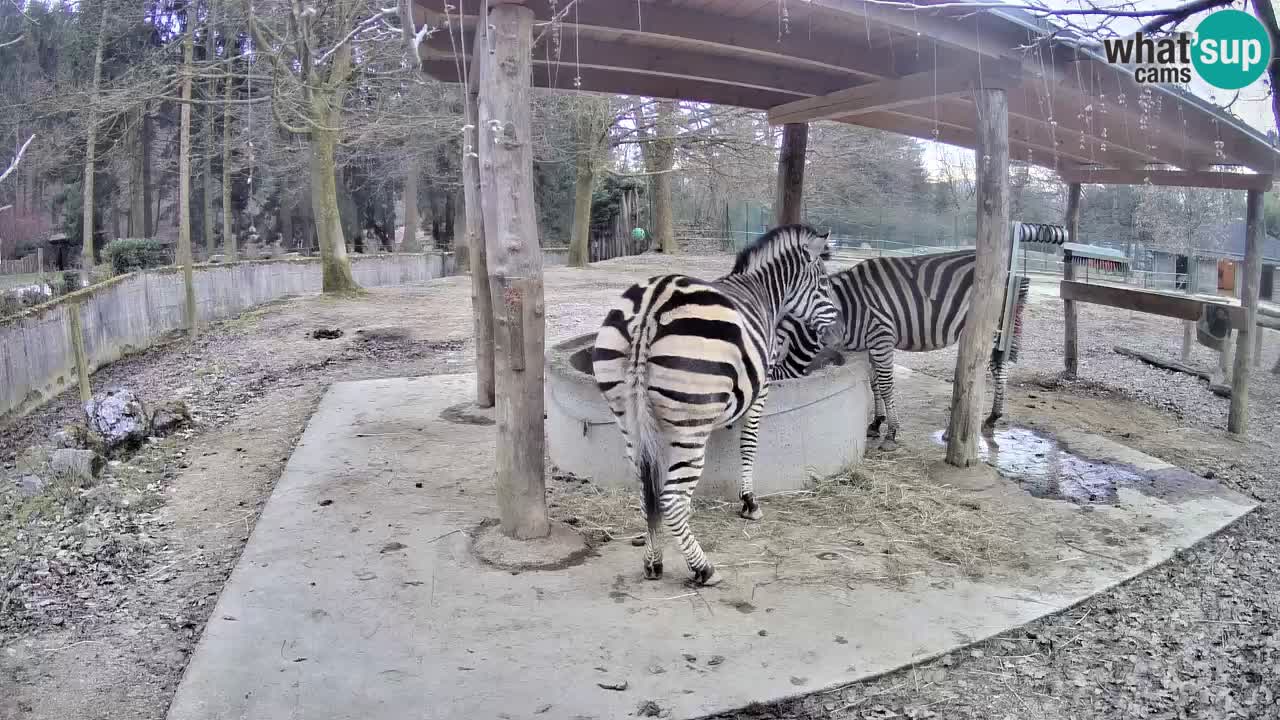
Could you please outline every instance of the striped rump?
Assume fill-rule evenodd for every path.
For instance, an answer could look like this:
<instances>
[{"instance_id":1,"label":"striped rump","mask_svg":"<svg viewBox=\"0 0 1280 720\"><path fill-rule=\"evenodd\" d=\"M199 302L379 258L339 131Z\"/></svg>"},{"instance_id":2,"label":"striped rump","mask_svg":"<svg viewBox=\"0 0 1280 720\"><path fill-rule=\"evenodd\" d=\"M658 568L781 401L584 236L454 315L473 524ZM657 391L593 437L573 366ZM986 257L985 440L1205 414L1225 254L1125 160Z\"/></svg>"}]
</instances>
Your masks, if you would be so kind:
<instances>
[{"instance_id":1,"label":"striped rump","mask_svg":"<svg viewBox=\"0 0 1280 720\"><path fill-rule=\"evenodd\" d=\"M761 516L752 491L752 470L756 449L756 435L767 392L778 319L786 315L806 319L806 328L818 337L835 326L838 314L828 295L829 281L824 262L829 256L827 236L804 224L775 227L737 255L732 272L712 282L677 274L658 276L628 288L606 316L593 349L593 370L599 387L614 414L625 441L627 460L642 488L649 529L644 565L647 578L657 578L662 573L662 552L658 537L659 523L665 519L698 583L711 584L720 580L689 529L690 500L704 465L706 444L712 431L742 419L742 515L756 520Z\"/></svg>"}]
</instances>

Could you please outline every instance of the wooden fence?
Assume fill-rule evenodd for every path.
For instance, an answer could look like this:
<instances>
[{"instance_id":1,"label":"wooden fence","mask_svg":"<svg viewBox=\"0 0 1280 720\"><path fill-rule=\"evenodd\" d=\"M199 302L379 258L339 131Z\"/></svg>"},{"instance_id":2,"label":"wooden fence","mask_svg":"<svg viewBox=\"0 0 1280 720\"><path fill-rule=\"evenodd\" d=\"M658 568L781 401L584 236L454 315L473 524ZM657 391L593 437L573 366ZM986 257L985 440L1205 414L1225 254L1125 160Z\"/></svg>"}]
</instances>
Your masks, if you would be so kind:
<instances>
[{"instance_id":1,"label":"wooden fence","mask_svg":"<svg viewBox=\"0 0 1280 720\"><path fill-rule=\"evenodd\" d=\"M30 254L21 258L15 259L0 260L0 275L34 274L40 272L39 261L37 254Z\"/></svg>"},{"instance_id":2,"label":"wooden fence","mask_svg":"<svg viewBox=\"0 0 1280 720\"><path fill-rule=\"evenodd\" d=\"M592 228L589 246L589 262L595 262L627 255L634 255L642 253L649 249L653 239L647 234L644 238L637 240L631 236L632 229L639 226L640 203L638 190L631 188L624 191L621 198L621 207L610 225L604 229Z\"/></svg>"}]
</instances>

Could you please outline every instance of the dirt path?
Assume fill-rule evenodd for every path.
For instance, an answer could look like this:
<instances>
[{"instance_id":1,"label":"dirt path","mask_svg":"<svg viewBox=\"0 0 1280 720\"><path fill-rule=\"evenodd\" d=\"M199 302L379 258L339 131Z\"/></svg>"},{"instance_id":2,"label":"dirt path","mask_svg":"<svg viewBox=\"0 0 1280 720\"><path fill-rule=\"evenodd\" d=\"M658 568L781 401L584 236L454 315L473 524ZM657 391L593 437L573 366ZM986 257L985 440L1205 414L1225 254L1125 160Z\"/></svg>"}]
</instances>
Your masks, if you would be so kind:
<instances>
[{"instance_id":1,"label":"dirt path","mask_svg":"<svg viewBox=\"0 0 1280 720\"><path fill-rule=\"evenodd\" d=\"M455 276L416 287L372 291L358 300L299 298L276 303L210 329L192 344L181 340L120 362L94 375L94 387L127 384L149 401L183 397L197 414L189 433L148 445L137 457L108 470L108 492L78 493L74 502L31 519L0 512L0 572L0 598L11 601L0 618L0 719L163 718L189 654L289 452L326 385L336 380L463 372L474 366L468 278ZM969 653L871 683L736 717L922 717L1024 718L1113 717L1280 717L1273 694L1280 686L1277 626L1277 519L1271 503L1240 525L1164 568L1065 614ZM1021 421L1084 426L1268 500L1276 496L1274 432L1280 383L1267 372L1254 375L1252 441L1244 444L1223 436L1226 404L1196 380L1177 378L1114 356L1109 346L1120 342L1154 352L1173 353L1182 331L1175 324L1098 308L1083 311L1082 382L1048 389L1060 363L1060 310L1056 299L1039 297L1027 320L1023 359L1013 372L1009 416ZM590 270L550 269L546 275L548 342L594 330L608 301L629 281L672 270L672 257L647 256L598 264ZM64 396L0 434L0 457L14 474L21 454L76 414L74 397ZM944 352L899 357L898 362L941 377L949 377L955 354ZM681 270L708 278L725 271L728 258L680 258ZM316 328L341 328L337 340L312 339ZM1279 345L1272 337L1263 367L1272 365ZM0 508L16 506L6 485ZM907 436L904 443L929 443L929 438Z\"/></svg>"}]
</instances>

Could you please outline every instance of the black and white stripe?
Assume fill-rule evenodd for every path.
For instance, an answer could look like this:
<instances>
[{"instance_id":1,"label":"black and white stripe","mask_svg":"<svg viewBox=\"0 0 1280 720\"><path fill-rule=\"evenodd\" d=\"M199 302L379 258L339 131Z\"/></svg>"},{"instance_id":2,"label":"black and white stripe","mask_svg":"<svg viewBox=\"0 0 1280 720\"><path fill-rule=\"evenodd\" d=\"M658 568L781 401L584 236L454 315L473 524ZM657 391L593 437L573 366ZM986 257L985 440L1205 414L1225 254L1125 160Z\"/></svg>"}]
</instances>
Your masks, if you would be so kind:
<instances>
[{"instance_id":1,"label":"black and white stripe","mask_svg":"<svg viewBox=\"0 0 1280 720\"><path fill-rule=\"evenodd\" d=\"M917 256L872 258L832 275L832 295L843 321L837 350L823 348L817 337L802 323L803 316L787 316L779 323L778 355L770 376L775 380L799 377L843 351L866 351L874 374L875 418L867 430L868 437L879 438L882 424L888 422L881 448L894 448L899 425L893 397L893 366L895 350L914 352L937 350L957 342L968 314L976 259L973 249ZM1021 278L1012 325L1016 330L1006 353L994 346L988 366L995 380L993 409L983 425L990 429L1002 415L1007 378L1006 364L1016 360L1020 331L1020 319L1029 288L1029 279Z\"/></svg>"},{"instance_id":2,"label":"black and white stripe","mask_svg":"<svg viewBox=\"0 0 1280 720\"><path fill-rule=\"evenodd\" d=\"M605 318L593 349L593 370L598 385L612 409L625 441L627 458L642 485L648 528L644 565L646 578L655 579L662 575L662 547L658 535L662 519L677 540L696 581L709 586L721 580L688 527L691 499L705 462L706 442L713 431L742 419L741 447L742 473L740 492L743 517L758 519L763 516L754 498L752 475L760 419L767 394L778 320L784 316L807 318L806 330L818 337L833 329L839 317L828 295L830 282L823 263L829 256L827 236L806 225L786 225L769 231L740 253L730 274L710 282L679 274L657 276L627 289Z\"/></svg>"}]
</instances>

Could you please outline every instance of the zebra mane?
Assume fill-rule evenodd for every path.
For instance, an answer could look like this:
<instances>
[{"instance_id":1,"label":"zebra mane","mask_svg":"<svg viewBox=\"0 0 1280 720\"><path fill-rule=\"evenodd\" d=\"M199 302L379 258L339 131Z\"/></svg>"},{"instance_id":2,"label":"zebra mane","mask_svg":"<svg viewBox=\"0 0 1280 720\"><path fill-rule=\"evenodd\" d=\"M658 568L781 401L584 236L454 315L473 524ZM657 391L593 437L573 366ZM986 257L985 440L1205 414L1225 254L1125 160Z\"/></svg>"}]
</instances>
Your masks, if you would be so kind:
<instances>
[{"instance_id":1,"label":"zebra mane","mask_svg":"<svg viewBox=\"0 0 1280 720\"><path fill-rule=\"evenodd\" d=\"M808 234L817 235L817 230L808 224L798 223L777 226L762 235L754 242L738 252L731 274L739 274L747 272L765 259L776 257L788 251L798 250L803 251L800 238ZM830 253L827 249L822 256L823 261L829 260Z\"/></svg>"}]
</instances>

